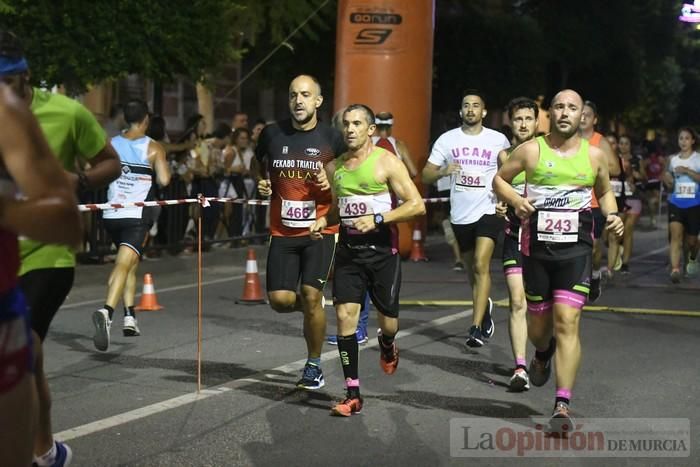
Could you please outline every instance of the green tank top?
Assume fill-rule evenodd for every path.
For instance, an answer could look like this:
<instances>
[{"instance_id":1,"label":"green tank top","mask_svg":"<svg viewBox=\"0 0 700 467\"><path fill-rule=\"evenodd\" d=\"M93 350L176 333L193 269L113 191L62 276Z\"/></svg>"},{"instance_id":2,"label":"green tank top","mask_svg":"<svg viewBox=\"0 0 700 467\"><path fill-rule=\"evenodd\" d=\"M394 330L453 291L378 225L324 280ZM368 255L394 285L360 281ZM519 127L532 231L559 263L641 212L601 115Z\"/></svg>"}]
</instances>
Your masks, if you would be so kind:
<instances>
[{"instance_id":1,"label":"green tank top","mask_svg":"<svg viewBox=\"0 0 700 467\"><path fill-rule=\"evenodd\" d=\"M563 157L555 153L549 146L544 137L538 137L539 153L539 161L533 172L527 175L527 195L536 211L522 227L521 247L524 255L547 259L566 259L590 253L592 246L592 217L591 213L592 195L595 178L589 155L589 142L581 138L579 150L572 156Z\"/></svg>"},{"instance_id":2,"label":"green tank top","mask_svg":"<svg viewBox=\"0 0 700 467\"><path fill-rule=\"evenodd\" d=\"M353 169L346 168L343 163L344 159L339 159L333 178L333 185L335 194L338 200L338 208L341 222L340 237L340 243L357 247L364 246L374 248L379 247L393 252L395 248L395 227L383 224L373 231L364 233L353 228L355 220L364 216L387 212L392 209L394 203L387 182L381 183L377 181L375 176L377 163L384 150L376 147L361 164Z\"/></svg>"},{"instance_id":3,"label":"green tank top","mask_svg":"<svg viewBox=\"0 0 700 467\"><path fill-rule=\"evenodd\" d=\"M382 150L381 148L375 148L369 156L357 167L353 169L346 168L341 161L340 165L336 168L333 180L336 194L338 198L357 195L370 195L389 191L388 184L377 182L375 178L375 168Z\"/></svg>"}]
</instances>

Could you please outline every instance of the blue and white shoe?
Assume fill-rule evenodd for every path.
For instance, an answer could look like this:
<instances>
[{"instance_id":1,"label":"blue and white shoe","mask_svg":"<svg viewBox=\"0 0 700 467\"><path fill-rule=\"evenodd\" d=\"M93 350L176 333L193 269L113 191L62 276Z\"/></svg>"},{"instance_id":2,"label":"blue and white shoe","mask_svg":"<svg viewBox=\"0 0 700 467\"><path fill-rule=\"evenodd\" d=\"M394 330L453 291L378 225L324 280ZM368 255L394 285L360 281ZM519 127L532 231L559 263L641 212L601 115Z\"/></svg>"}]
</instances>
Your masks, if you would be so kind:
<instances>
[{"instance_id":1,"label":"blue and white shoe","mask_svg":"<svg viewBox=\"0 0 700 467\"><path fill-rule=\"evenodd\" d=\"M311 390L316 390L322 388L325 384L325 383L322 371L320 367L309 363L307 363L303 369L302 378L297 382L296 387Z\"/></svg>"},{"instance_id":2,"label":"blue and white shoe","mask_svg":"<svg viewBox=\"0 0 700 467\"><path fill-rule=\"evenodd\" d=\"M70 465L72 458L72 451L70 447L66 444L62 442L55 441L55 447L56 453L52 464L46 464L47 460L38 458L35 458L33 464L32 462L32 467L37 467L41 465L46 465L50 467L66 467Z\"/></svg>"},{"instance_id":3,"label":"blue and white shoe","mask_svg":"<svg viewBox=\"0 0 700 467\"><path fill-rule=\"evenodd\" d=\"M366 328L358 327L355 334L357 339L358 344L366 344L369 340L369 339Z\"/></svg>"}]
</instances>

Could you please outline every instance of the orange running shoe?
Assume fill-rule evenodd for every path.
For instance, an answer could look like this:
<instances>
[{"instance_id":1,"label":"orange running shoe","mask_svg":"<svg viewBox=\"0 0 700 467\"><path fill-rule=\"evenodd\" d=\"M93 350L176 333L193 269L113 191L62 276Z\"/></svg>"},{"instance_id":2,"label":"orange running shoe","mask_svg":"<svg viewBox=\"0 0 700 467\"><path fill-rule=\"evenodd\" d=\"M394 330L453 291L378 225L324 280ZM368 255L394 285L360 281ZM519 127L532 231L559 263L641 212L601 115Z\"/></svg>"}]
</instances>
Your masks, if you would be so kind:
<instances>
[{"instance_id":1,"label":"orange running shoe","mask_svg":"<svg viewBox=\"0 0 700 467\"><path fill-rule=\"evenodd\" d=\"M363 401L361 397L355 397L351 398L349 397L332 407L330 414L340 416L349 417L354 414L360 413L362 409Z\"/></svg>"},{"instance_id":2,"label":"orange running shoe","mask_svg":"<svg viewBox=\"0 0 700 467\"><path fill-rule=\"evenodd\" d=\"M378 334L379 345L380 349L380 366L386 375L390 375L394 374L398 366L399 360L399 354L398 349L395 342L393 342L391 348L387 349L383 344L381 338L381 330Z\"/></svg>"}]
</instances>

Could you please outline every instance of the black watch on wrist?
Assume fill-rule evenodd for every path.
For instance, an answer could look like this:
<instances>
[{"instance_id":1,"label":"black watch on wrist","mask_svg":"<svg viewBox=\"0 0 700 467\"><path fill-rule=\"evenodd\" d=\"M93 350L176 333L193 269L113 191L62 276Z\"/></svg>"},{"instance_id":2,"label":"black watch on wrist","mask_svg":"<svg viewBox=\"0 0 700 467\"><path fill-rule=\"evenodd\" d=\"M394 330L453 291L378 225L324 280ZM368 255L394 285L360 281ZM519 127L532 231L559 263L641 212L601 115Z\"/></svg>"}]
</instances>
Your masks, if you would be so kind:
<instances>
[{"instance_id":1,"label":"black watch on wrist","mask_svg":"<svg viewBox=\"0 0 700 467\"><path fill-rule=\"evenodd\" d=\"M374 215L374 222L376 226L378 226L384 223L384 216L380 213L378 213Z\"/></svg>"}]
</instances>

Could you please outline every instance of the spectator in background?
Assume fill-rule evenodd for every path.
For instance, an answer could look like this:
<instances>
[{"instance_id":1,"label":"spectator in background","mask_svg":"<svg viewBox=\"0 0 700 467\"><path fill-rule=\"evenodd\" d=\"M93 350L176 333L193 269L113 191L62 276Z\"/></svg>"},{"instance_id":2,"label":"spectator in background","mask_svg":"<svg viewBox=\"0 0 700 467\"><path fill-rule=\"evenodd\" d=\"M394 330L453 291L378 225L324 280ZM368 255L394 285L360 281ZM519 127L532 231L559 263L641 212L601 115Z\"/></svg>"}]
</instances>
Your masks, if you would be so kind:
<instances>
[{"instance_id":1,"label":"spectator in background","mask_svg":"<svg viewBox=\"0 0 700 467\"><path fill-rule=\"evenodd\" d=\"M251 131L251 142L252 142L251 146L254 148L257 144L258 138L261 132L267 124L267 121L263 118L258 118L255 122Z\"/></svg>"},{"instance_id":2,"label":"spectator in background","mask_svg":"<svg viewBox=\"0 0 700 467\"><path fill-rule=\"evenodd\" d=\"M189 155L189 151L196 146L196 139L187 139L178 143L171 142L168 136L165 119L160 116L154 116L151 121L146 135L161 144L165 150L169 163L172 176L170 184L166 187L158 189L158 199L182 199L188 196L188 188L191 183L193 175L187 163ZM175 246L181 241L189 218L190 205L173 205L161 211L156 223L149 233L156 244L161 245L169 245L172 253L178 252L180 248ZM151 258L158 255L157 251L147 250L145 258Z\"/></svg>"},{"instance_id":3,"label":"spectator in background","mask_svg":"<svg viewBox=\"0 0 700 467\"><path fill-rule=\"evenodd\" d=\"M126 123L124 119L124 115L123 108L121 104L113 104L110 109L109 118L103 125L105 132L109 138L119 135L122 131L126 129Z\"/></svg>"},{"instance_id":4,"label":"spectator in background","mask_svg":"<svg viewBox=\"0 0 700 467\"><path fill-rule=\"evenodd\" d=\"M234 130L241 128L248 129L248 114L241 111L236 111L232 119L231 128Z\"/></svg>"}]
</instances>

